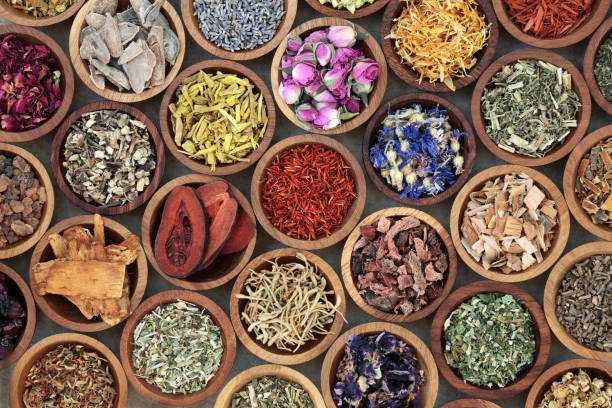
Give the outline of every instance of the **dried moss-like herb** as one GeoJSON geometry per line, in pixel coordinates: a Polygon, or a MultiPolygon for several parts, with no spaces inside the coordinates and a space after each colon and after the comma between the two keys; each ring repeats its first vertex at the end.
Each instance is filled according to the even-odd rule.
{"type": "Polygon", "coordinates": [[[232,395],[231,408],[314,408],[314,404],[307,392],[298,384],[275,377],[264,376],[264,377],[254,379],[241,390],[232,395]]]}
{"type": "Polygon", "coordinates": [[[607,35],[607,38],[600,45],[595,56],[594,69],[594,73],[597,84],[602,94],[607,101],[612,101],[612,33],[607,35]]]}

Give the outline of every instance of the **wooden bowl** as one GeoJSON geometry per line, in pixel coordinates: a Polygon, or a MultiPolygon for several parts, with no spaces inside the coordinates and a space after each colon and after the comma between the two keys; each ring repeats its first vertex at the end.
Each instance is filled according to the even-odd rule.
{"type": "Polygon", "coordinates": [[[442,375],[454,388],[463,393],[479,398],[495,400],[510,398],[528,389],[544,369],[550,352],[550,331],[543,312],[536,300],[530,295],[512,284],[487,280],[481,280],[464,286],[453,292],[442,304],[433,319],[430,336],[430,345],[436,363],[442,375]],[[448,365],[443,352],[444,346],[444,323],[452,312],[462,303],[481,293],[490,293],[492,292],[509,294],[520,299],[534,320],[534,331],[536,345],[535,360],[531,365],[520,372],[516,381],[502,388],[497,387],[491,388],[474,385],[464,382],[459,373],[448,365]]]}
{"type": "Polygon", "coordinates": [[[507,32],[511,34],[516,39],[531,46],[543,48],[563,48],[579,42],[589,36],[599,25],[604,19],[611,4],[611,0],[595,0],[593,3],[590,16],[577,28],[569,34],[558,38],[540,38],[531,34],[525,33],[511,18],[508,13],[504,0],[492,0],[493,6],[498,19],[507,32]]]}
{"type": "Polygon", "coordinates": [[[221,178],[199,174],[190,174],[175,178],[161,187],[151,199],[144,212],[142,219],[141,234],[144,250],[149,261],[155,270],[164,278],[176,286],[195,291],[215,288],[228,282],[240,273],[249,260],[254,250],[257,236],[256,219],[249,201],[237,188],[228,182],[232,196],[238,201],[239,207],[246,212],[254,228],[253,235],[246,248],[235,254],[219,255],[204,273],[196,273],[182,279],[172,277],[163,272],[156,260],[154,252],[154,244],[161,218],[166,197],[176,186],[187,185],[196,188],[203,184],[215,181],[222,180],[221,178]]]}
{"type": "Polygon", "coordinates": [[[285,245],[295,248],[306,250],[315,250],[324,248],[334,245],[346,237],[358,222],[363,211],[366,199],[366,190],[365,177],[357,160],[347,148],[337,141],[324,136],[311,134],[304,134],[284,139],[273,146],[265,153],[255,169],[251,182],[251,201],[257,219],[266,232],[273,238],[285,245]],[[304,144],[322,145],[339,153],[343,158],[350,168],[351,174],[355,184],[355,190],[356,196],[343,222],[328,237],[321,237],[314,240],[308,240],[292,238],[274,227],[267,217],[262,204],[261,189],[260,184],[264,177],[266,169],[280,152],[304,144]]]}
{"type": "Polygon", "coordinates": [[[180,3],[182,18],[189,33],[198,45],[199,45],[207,52],[219,58],[227,60],[250,60],[258,58],[274,50],[285,37],[290,30],[294,22],[297,11],[298,0],[284,0],[285,8],[286,12],[279,26],[275,35],[266,43],[251,50],[244,50],[232,52],[217,46],[205,37],[200,29],[198,20],[194,14],[193,0],[181,0],[180,3]]]}
{"type": "Polygon", "coordinates": [[[600,242],[602,241],[584,244],[565,254],[555,265],[548,276],[544,292],[543,305],[546,318],[550,327],[555,335],[563,345],[573,352],[585,358],[606,361],[612,361],[612,351],[608,352],[592,349],[578,342],[571,334],[567,332],[558,319],[556,313],[556,298],[562,282],[568,272],[578,263],[595,255],[607,255],[612,254],[612,242],[600,242]]]}
{"type": "Polygon", "coordinates": [[[73,112],[60,126],[53,140],[51,148],[51,168],[56,182],[60,189],[71,202],[80,208],[91,213],[96,213],[104,215],[119,215],[132,211],[148,201],[158,187],[163,176],[165,165],[165,152],[161,137],[154,123],[141,111],[129,105],[111,101],[101,101],[88,104],[73,112]],[[81,195],[76,194],[66,180],[66,169],[62,164],[65,158],[63,152],[67,137],[72,130],[72,125],[84,115],[97,110],[117,110],[126,113],[145,124],[151,137],[150,141],[155,153],[156,167],[150,179],[150,184],[137,197],[134,201],[121,205],[109,207],[105,207],[86,202],[81,195]]]}
{"type": "Polygon", "coordinates": [[[450,226],[452,239],[458,254],[468,267],[485,278],[501,282],[521,282],[534,278],[552,267],[563,252],[569,238],[570,224],[569,210],[561,193],[554,183],[543,174],[533,169],[515,165],[504,165],[487,168],[470,179],[457,195],[451,209],[450,218],[450,226]],[[500,271],[486,270],[480,262],[476,262],[467,252],[461,243],[461,236],[460,227],[469,198],[469,194],[481,188],[486,182],[511,173],[524,173],[531,177],[540,188],[546,193],[548,198],[556,202],[559,222],[556,229],[551,248],[543,255],[543,263],[535,263],[524,271],[507,274],[500,271]]]}
{"type": "Polygon", "coordinates": [[[127,406],[128,386],[125,373],[118,359],[109,348],[99,341],[91,337],[76,333],[60,333],[45,338],[29,348],[16,365],[11,376],[9,388],[9,405],[14,408],[26,408],[22,398],[25,388],[25,381],[33,365],[41,358],[48,353],[54,350],[58,345],[67,345],[71,344],[82,345],[88,350],[96,352],[107,361],[110,372],[114,379],[114,387],[117,392],[112,408],[122,408],[127,406]]]}
{"type": "Polygon", "coordinates": [[[612,229],[603,224],[595,224],[583,208],[575,192],[577,177],[578,167],[582,158],[589,152],[591,148],[601,141],[612,136],[612,125],[608,125],[592,132],[577,145],[567,160],[563,176],[563,185],[564,195],[568,206],[573,216],[580,225],[589,232],[605,240],[612,241],[612,229]]]}
{"type": "Polygon", "coordinates": [[[122,333],[120,344],[120,354],[121,362],[125,369],[127,377],[132,386],[141,394],[155,403],[173,406],[188,406],[201,402],[216,393],[226,380],[232,368],[236,355],[236,339],[229,319],[220,307],[210,299],[196,292],[183,290],[170,290],[158,293],[144,301],[127,321],[122,333]],[[160,305],[174,302],[178,300],[184,300],[204,309],[214,323],[220,328],[224,349],[220,365],[213,377],[203,389],[189,394],[176,394],[164,393],[157,387],[148,383],[136,375],[132,359],[133,345],[133,332],[144,316],[160,305]]]}
{"type": "Polygon", "coordinates": [[[320,257],[312,253],[291,248],[284,248],[270,251],[256,257],[245,267],[236,280],[231,292],[230,305],[230,316],[236,334],[245,347],[254,355],[266,361],[276,364],[290,365],[299,364],[312,360],[328,349],[341,332],[346,312],[346,299],[340,280],[331,266],[320,257]],[[245,282],[250,276],[252,271],[259,271],[270,266],[269,261],[273,261],[278,258],[280,265],[292,262],[300,262],[296,256],[299,252],[305,255],[309,262],[317,266],[320,273],[325,279],[327,283],[326,289],[332,289],[336,294],[329,299],[334,304],[338,298],[342,299],[333,321],[327,328],[330,334],[322,336],[318,336],[316,340],[310,340],[295,353],[278,349],[274,346],[268,346],[257,340],[253,333],[247,331],[247,327],[240,317],[247,302],[245,299],[238,299],[237,294],[246,294],[245,282]]]}
{"type": "Polygon", "coordinates": [[[4,18],[12,22],[21,26],[29,26],[33,27],[50,26],[66,20],[73,16],[87,0],[75,0],[73,4],[71,5],[63,12],[54,16],[35,17],[31,14],[26,13],[11,6],[5,1],[0,3],[0,17],[4,18]]]}
{"type": "Polygon", "coordinates": [[[293,110],[282,98],[279,93],[279,86],[282,80],[282,71],[277,68],[281,66],[281,60],[286,51],[286,37],[281,41],[273,57],[270,74],[272,89],[277,105],[286,117],[297,126],[307,131],[325,135],[333,135],[346,133],[365,123],[376,110],[382,101],[387,83],[387,63],[380,47],[374,37],[361,26],[336,17],[324,17],[311,20],[300,25],[288,33],[287,37],[294,35],[303,37],[314,31],[331,26],[344,26],[353,25],[356,31],[368,36],[356,44],[362,46],[366,56],[376,61],[379,65],[380,74],[374,82],[374,89],[368,96],[368,106],[363,108],[357,116],[349,120],[345,121],[336,128],[328,130],[316,129],[299,121],[293,110]]]}
{"type": "Polygon", "coordinates": [[[378,334],[384,331],[392,334],[413,348],[418,362],[417,367],[424,372],[425,386],[419,391],[420,400],[422,408],[433,408],[438,392],[438,371],[433,357],[430,351],[422,340],[410,331],[398,325],[394,324],[379,322],[372,322],[359,325],[350,329],[337,339],[332,345],[328,351],[323,362],[321,370],[321,387],[324,400],[328,407],[336,407],[335,403],[332,397],[332,392],[336,382],[336,375],[339,364],[345,354],[344,349],[347,340],[351,334],[367,334],[369,335],[378,334]]]}
{"type": "MultiPolygon", "coordinates": [[[[175,63],[172,67],[166,66],[166,76],[163,84],[152,88],[145,89],[142,93],[138,94],[131,91],[127,92],[120,92],[116,86],[108,81],[104,90],[100,89],[94,85],[90,77],[88,62],[82,59],[79,52],[81,31],[87,25],[85,18],[91,8],[91,2],[87,2],[79,11],[75,17],[70,30],[69,43],[69,50],[72,63],[76,72],[84,84],[92,91],[106,99],[118,102],[131,103],[143,101],[151,98],[160,93],[169,86],[180,70],[184,57],[186,45],[184,29],[180,17],[170,2],[166,1],[161,5],[161,12],[167,19],[171,28],[177,35],[179,42],[179,51],[175,63]]],[[[129,0],[119,0],[118,11],[123,11],[130,5],[129,0]]]]}
{"type": "Polygon", "coordinates": [[[375,187],[387,197],[405,205],[414,206],[426,206],[438,204],[455,194],[467,181],[472,171],[476,154],[476,143],[473,130],[469,122],[458,107],[445,99],[433,94],[419,93],[410,93],[395,98],[380,107],[369,122],[363,137],[362,148],[362,156],[365,169],[370,180],[374,183],[375,187]],[[394,111],[414,104],[419,104],[428,109],[438,106],[448,111],[449,121],[453,128],[467,133],[462,139],[462,154],[464,158],[464,172],[456,178],[454,183],[441,193],[435,196],[424,196],[415,200],[407,198],[399,199],[400,193],[390,186],[380,174],[379,170],[375,170],[370,160],[370,149],[376,141],[379,131],[383,129],[382,122],[386,117],[389,110],[394,111]]]}
{"type": "Polygon", "coordinates": [[[160,108],[159,119],[162,136],[169,151],[178,161],[193,171],[204,174],[223,176],[236,173],[250,167],[258,160],[269,145],[273,137],[276,123],[276,112],[273,98],[265,83],[255,72],[243,65],[232,61],[220,60],[207,60],[190,66],[181,72],[172,82],[164,94],[160,108]],[[266,107],[268,122],[266,130],[257,148],[250,153],[248,162],[240,161],[230,164],[218,164],[214,172],[202,161],[190,158],[179,151],[174,140],[174,135],[170,119],[170,112],[168,106],[176,101],[175,93],[182,81],[201,70],[207,72],[214,72],[219,71],[236,75],[247,78],[263,96],[266,107]]]}
{"type": "Polygon", "coordinates": [[[298,371],[285,366],[268,364],[252,367],[240,373],[227,383],[218,396],[213,408],[232,408],[231,402],[233,394],[243,389],[251,380],[260,378],[264,376],[275,377],[300,385],[303,389],[307,393],[314,404],[314,408],[326,408],[321,394],[315,385],[303,374],[298,371]]]}
{"type": "Polygon", "coordinates": [[[365,17],[375,13],[385,7],[390,0],[374,0],[374,2],[363,6],[352,13],[346,9],[337,9],[327,4],[322,4],[317,0],[306,0],[307,3],[316,11],[327,16],[348,19],[355,19],[365,17]]]}
{"type": "Polygon", "coordinates": [[[444,299],[449,295],[454,284],[457,272],[457,255],[450,236],[444,227],[432,216],[424,212],[415,209],[403,207],[394,207],[378,211],[364,218],[355,228],[347,238],[342,253],[341,264],[343,281],[348,293],[359,308],[375,318],[395,323],[407,323],[419,320],[433,313],[444,299]],[[409,315],[397,314],[389,312],[385,312],[367,304],[357,288],[356,279],[351,270],[351,261],[354,244],[361,238],[360,226],[370,225],[382,216],[394,217],[403,216],[414,216],[435,230],[438,234],[447,252],[448,264],[443,291],[439,297],[420,310],[409,315]]]}
{"type": "Polygon", "coordinates": [[[13,145],[4,143],[0,143],[0,154],[14,156],[18,155],[24,158],[30,166],[40,182],[40,185],[45,188],[47,196],[47,200],[44,205],[39,224],[33,234],[22,240],[9,244],[0,250],[0,259],[6,259],[14,257],[27,251],[37,243],[45,233],[50,224],[53,215],[55,204],[55,196],[52,182],[43,164],[32,154],[23,148],[13,145]]]}
{"type": "Polygon", "coordinates": [[[485,400],[479,399],[460,399],[445,404],[440,408],[501,408],[496,404],[485,400]]]}
{"type": "Polygon", "coordinates": [[[568,60],[561,56],[552,52],[544,50],[528,48],[511,52],[494,61],[482,74],[475,85],[471,101],[471,107],[472,121],[477,134],[484,145],[496,156],[502,160],[514,164],[528,166],[539,166],[552,163],[562,158],[572,151],[584,135],[589,124],[591,113],[591,101],[587,85],[579,70],[568,60]],[[572,88],[579,97],[582,107],[576,116],[578,126],[572,130],[563,143],[557,146],[544,156],[539,158],[534,158],[519,154],[511,153],[500,148],[486,133],[484,120],[481,109],[481,99],[485,89],[493,76],[504,66],[521,59],[530,59],[546,61],[564,69],[572,75],[572,88]]]}
{"type": "MultiPolygon", "coordinates": [[[[439,81],[430,84],[428,77],[419,82],[420,75],[409,66],[401,62],[401,59],[395,50],[394,41],[385,37],[389,35],[394,24],[394,20],[400,16],[405,6],[405,1],[399,0],[391,0],[385,10],[381,24],[381,43],[383,51],[389,65],[395,74],[402,80],[412,87],[419,89],[426,92],[452,92],[445,84],[439,81]]],[[[458,90],[470,84],[480,77],[485,68],[492,62],[498,44],[499,30],[499,26],[493,9],[489,1],[485,0],[476,0],[479,11],[484,15],[486,23],[490,24],[490,37],[484,48],[477,52],[474,56],[478,62],[474,67],[467,71],[466,76],[453,79],[454,87],[458,90]]]]}
{"type": "MultiPolygon", "coordinates": [[[[33,274],[33,268],[38,263],[55,259],[48,238],[50,234],[59,234],[71,227],[77,225],[88,229],[93,232],[93,215],[82,215],[63,220],[49,229],[34,249],[31,257],[29,278],[32,288],[32,292],[36,303],[43,313],[53,321],[69,330],[85,332],[95,332],[104,330],[113,327],[105,323],[99,316],[89,320],[84,317],[76,306],[63,296],[50,294],[42,296],[38,294],[33,274]]],[[[143,252],[140,252],[136,261],[125,268],[130,280],[130,310],[134,311],[142,299],[146,288],[148,274],[146,258],[143,252]]],[[[132,234],[127,228],[112,219],[104,218],[104,231],[106,239],[106,244],[117,244],[132,234]]]]}
{"type": "Polygon", "coordinates": [[[18,273],[7,265],[0,263],[0,274],[4,274],[7,278],[6,283],[9,289],[9,293],[17,299],[21,304],[26,312],[26,316],[23,328],[19,339],[15,344],[14,349],[10,355],[4,359],[0,359],[0,371],[8,367],[22,356],[28,347],[32,339],[35,330],[36,322],[36,309],[32,293],[28,285],[18,273]]]}
{"type": "Polygon", "coordinates": [[[598,85],[594,75],[594,63],[597,52],[600,46],[612,30],[612,17],[610,17],[595,31],[588,44],[583,61],[583,73],[591,95],[593,99],[608,115],[612,115],[612,102],[605,99],[598,85]]]}
{"type": "MultiPolygon", "coordinates": [[[[24,27],[17,25],[5,25],[0,27],[0,39],[6,35],[13,34],[25,44],[44,45],[50,50],[51,54],[56,60],[61,73],[60,82],[60,88],[62,92],[62,102],[59,108],[46,120],[33,129],[16,132],[11,132],[0,129],[0,141],[15,143],[30,141],[43,136],[50,132],[60,123],[67,113],[72,102],[75,87],[74,80],[74,74],[70,62],[61,47],[50,37],[44,33],[36,29],[29,27],[24,27]]],[[[1,7],[10,7],[6,1],[0,1],[1,7]]],[[[4,17],[8,19],[8,15],[3,15],[0,10],[0,17],[4,17]]],[[[76,6],[74,3],[71,7],[76,6]]]]}

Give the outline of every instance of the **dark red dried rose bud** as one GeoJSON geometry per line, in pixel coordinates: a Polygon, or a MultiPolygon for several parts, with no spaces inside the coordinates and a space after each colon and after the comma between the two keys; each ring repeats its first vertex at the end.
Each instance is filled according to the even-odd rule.
{"type": "Polygon", "coordinates": [[[13,339],[19,336],[22,330],[23,326],[22,320],[18,318],[10,321],[2,327],[2,335],[11,339],[13,339]]]}
{"type": "Polygon", "coordinates": [[[9,302],[9,306],[8,311],[6,315],[9,319],[13,319],[24,316],[24,309],[20,302],[16,300],[17,299],[11,297],[9,302]]]}
{"type": "Polygon", "coordinates": [[[0,360],[7,358],[12,352],[14,349],[14,345],[11,339],[3,336],[4,337],[0,337],[0,360]]]}

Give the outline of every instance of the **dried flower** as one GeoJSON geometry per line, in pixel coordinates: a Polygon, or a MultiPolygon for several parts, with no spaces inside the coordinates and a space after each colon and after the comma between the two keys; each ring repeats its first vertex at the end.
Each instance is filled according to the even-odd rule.
{"type": "Polygon", "coordinates": [[[539,408],[563,408],[568,407],[608,408],[612,406],[612,382],[598,378],[592,378],[584,371],[580,369],[577,375],[570,371],[564,374],[560,381],[554,382],[544,396],[538,407],[539,408]]]}

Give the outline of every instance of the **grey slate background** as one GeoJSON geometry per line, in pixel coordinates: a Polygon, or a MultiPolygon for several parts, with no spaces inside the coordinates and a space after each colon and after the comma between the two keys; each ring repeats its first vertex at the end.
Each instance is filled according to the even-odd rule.
{"type": "MultiPolygon", "coordinates": [[[[399,205],[376,190],[366,175],[368,188],[366,204],[362,218],[378,210],[399,205]]],[[[51,133],[39,139],[19,145],[36,155],[45,165],[50,174],[50,146],[55,133],[51,133]]],[[[85,213],[67,200],[56,186],[56,206],[51,225],[67,218],[85,213]]],[[[253,366],[266,363],[253,355],[238,341],[237,357],[229,378],[253,366]]],[[[67,331],[51,321],[39,310],[32,344],[50,335],[67,331]]],[[[88,103],[103,99],[87,88],[75,74],[75,95],[69,113],[88,103]]],[[[361,144],[365,124],[351,132],[336,136],[362,163],[361,144]]],[[[187,46],[183,69],[197,62],[216,58],[203,50],[186,32],[187,46]]],[[[68,40],[72,19],[57,25],[40,29],[57,41],[69,57],[68,40]]],[[[277,108],[277,125],[272,143],[305,132],[292,124],[277,108]]],[[[473,85],[452,93],[439,94],[457,105],[471,122],[469,107],[473,85]]],[[[473,175],[489,167],[505,164],[492,154],[478,141],[476,162],[473,175]]],[[[582,244],[598,240],[572,219],[570,236],[566,252],[582,244]]],[[[581,71],[584,54],[589,38],[577,44],[554,51],[569,59],[581,71]]],[[[528,46],[510,36],[500,24],[500,41],[495,55],[496,59],[507,53],[528,46]]],[[[175,288],[149,266],[148,284],[143,300],[158,292],[175,288]]],[[[106,344],[118,356],[122,324],[111,329],[90,335],[106,344]]],[[[408,86],[389,70],[389,80],[383,103],[399,95],[417,90],[408,86]]],[[[270,87],[270,69],[273,52],[261,58],[243,63],[257,72],[270,87]]],[[[254,166],[225,178],[250,198],[250,183],[254,166]]],[[[564,347],[553,335],[551,351],[547,367],[562,361],[579,357],[564,347]]],[[[229,316],[229,295],[233,281],[219,288],[201,292],[216,301],[229,316]]],[[[348,323],[342,330],[374,320],[357,307],[349,297],[347,308],[348,323]]],[[[322,355],[312,361],[293,367],[307,376],[319,387],[320,371],[324,356],[322,355]]],[[[135,211],[114,218],[139,236],[144,206],[135,211]]],[[[452,400],[469,397],[453,389],[440,375],[440,384],[436,407],[452,400]]],[[[547,273],[518,285],[537,299],[541,304],[547,273]]],[[[192,172],[166,153],[166,168],[162,184],[174,178],[192,172]]],[[[323,258],[340,274],[340,257],[344,241],[335,246],[314,252],[323,258]]],[[[449,216],[452,198],[436,206],[422,208],[449,229],[449,216]]],[[[268,235],[262,228],[258,227],[257,245],[253,256],[283,246],[268,235]]],[[[365,28],[379,41],[382,10],[373,15],[353,21],[365,28]]],[[[162,95],[134,105],[152,119],[157,126],[162,95]]],[[[563,160],[537,169],[551,178],[562,192],[562,177],[565,164],[563,160]]],[[[612,123],[612,118],[593,103],[592,115],[587,134],[601,127],[612,123]]],[[[32,249],[23,255],[4,261],[28,281],[28,268],[32,249]]],[[[417,322],[403,325],[429,344],[429,333],[433,316],[417,322]]],[[[0,408],[8,408],[8,388],[13,366],[0,372],[0,408]]],[[[294,27],[314,18],[323,17],[304,2],[300,1],[294,27]]],[[[455,289],[482,278],[460,262],[455,289]]],[[[130,387],[128,402],[129,408],[143,408],[162,406],[152,403],[130,387]]],[[[513,398],[496,402],[503,408],[523,408],[527,392],[513,398]]],[[[217,395],[195,406],[205,408],[212,408],[217,395]]],[[[169,0],[176,9],[180,12],[179,0],[169,0]]],[[[0,18],[0,24],[11,23],[0,18]]]]}

